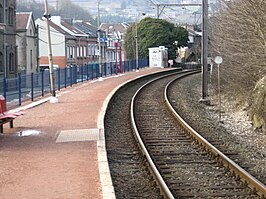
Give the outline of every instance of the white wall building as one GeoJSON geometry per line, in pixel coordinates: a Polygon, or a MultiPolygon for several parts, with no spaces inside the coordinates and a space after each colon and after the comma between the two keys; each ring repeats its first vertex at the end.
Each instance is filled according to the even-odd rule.
{"type": "Polygon", "coordinates": [[[39,71],[38,56],[38,33],[34,20],[32,13],[33,12],[18,12],[20,13],[16,13],[16,33],[17,31],[16,39],[16,43],[18,47],[18,72],[25,72],[26,74],[35,73],[39,71]]]}
{"type": "Polygon", "coordinates": [[[163,47],[165,46],[159,46],[161,47],[157,47],[149,48],[149,66],[152,67],[159,67],[163,68],[168,66],[168,48],[163,47]]]}

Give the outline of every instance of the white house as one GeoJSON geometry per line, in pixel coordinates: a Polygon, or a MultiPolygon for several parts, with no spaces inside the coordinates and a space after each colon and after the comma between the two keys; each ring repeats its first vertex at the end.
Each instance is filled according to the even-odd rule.
{"type": "Polygon", "coordinates": [[[34,20],[32,12],[19,12],[17,13],[16,14],[16,41],[18,52],[18,72],[25,72],[26,74],[35,73],[39,71],[38,56],[38,33],[34,20]]]}

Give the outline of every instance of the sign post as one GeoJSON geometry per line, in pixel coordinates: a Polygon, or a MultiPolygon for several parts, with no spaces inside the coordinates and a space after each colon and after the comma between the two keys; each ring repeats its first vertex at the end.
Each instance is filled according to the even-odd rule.
{"type": "Polygon", "coordinates": [[[218,90],[219,106],[219,123],[221,120],[221,96],[220,81],[220,65],[223,61],[222,57],[218,56],[214,58],[216,59],[214,60],[215,62],[218,66],[218,90]]]}

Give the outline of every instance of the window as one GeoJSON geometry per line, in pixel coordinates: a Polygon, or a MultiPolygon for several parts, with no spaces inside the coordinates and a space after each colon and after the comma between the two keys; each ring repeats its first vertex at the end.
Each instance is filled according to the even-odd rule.
{"type": "Polygon", "coordinates": [[[69,47],[70,58],[73,58],[73,47],[69,47]]]}
{"type": "Polygon", "coordinates": [[[86,57],[87,57],[87,55],[86,46],[83,46],[83,52],[84,52],[83,56],[86,57]]]}
{"type": "Polygon", "coordinates": [[[83,55],[83,49],[81,45],[80,47],[80,57],[84,56],[83,55]]]}
{"type": "Polygon", "coordinates": [[[76,59],[76,47],[72,47],[72,49],[73,55],[72,53],[74,59],[75,57],[76,59]]]}
{"type": "Polygon", "coordinates": [[[92,54],[92,46],[90,45],[88,45],[88,55],[91,56],[92,54]]]}
{"type": "Polygon", "coordinates": [[[1,51],[0,53],[0,73],[3,73],[4,71],[4,66],[3,59],[3,55],[1,51]]]}
{"type": "Polygon", "coordinates": [[[0,23],[4,23],[4,13],[3,15],[4,11],[3,6],[4,5],[0,4],[0,23]]]}
{"type": "Polygon", "coordinates": [[[14,62],[15,64],[14,59],[14,53],[10,53],[9,56],[9,72],[15,72],[15,67],[14,62]]]}
{"type": "Polygon", "coordinates": [[[14,23],[14,9],[10,7],[8,9],[8,23],[9,25],[13,25],[14,23]]]}
{"type": "Polygon", "coordinates": [[[79,58],[80,54],[80,47],[77,47],[77,55],[79,58]]]}
{"type": "Polygon", "coordinates": [[[31,71],[33,68],[33,53],[31,49],[30,51],[30,63],[31,71]]]}

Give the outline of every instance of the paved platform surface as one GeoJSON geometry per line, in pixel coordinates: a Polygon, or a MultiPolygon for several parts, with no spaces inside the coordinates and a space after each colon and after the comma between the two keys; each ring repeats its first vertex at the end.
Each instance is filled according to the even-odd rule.
{"type": "Polygon", "coordinates": [[[62,90],[57,93],[59,102],[54,104],[47,102],[48,97],[20,108],[25,110],[26,114],[14,120],[14,129],[9,129],[8,123],[4,127],[4,134],[0,135],[0,199],[78,199],[89,198],[94,199],[109,198],[107,199],[115,198],[108,166],[105,148],[103,122],[103,117],[108,101],[115,89],[125,82],[133,79],[139,76],[166,69],[155,69],[147,68],[136,72],[126,73],[118,77],[110,77],[104,78],[104,81],[91,81],[73,86],[62,90]]]}

